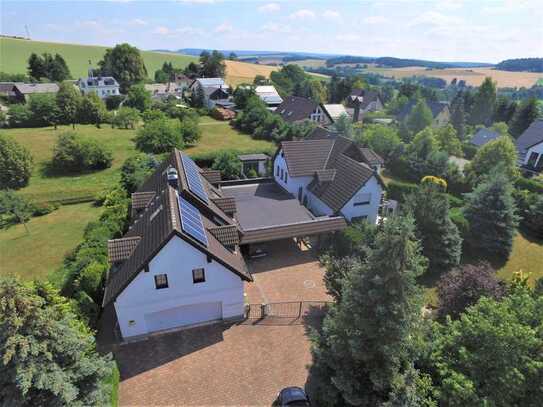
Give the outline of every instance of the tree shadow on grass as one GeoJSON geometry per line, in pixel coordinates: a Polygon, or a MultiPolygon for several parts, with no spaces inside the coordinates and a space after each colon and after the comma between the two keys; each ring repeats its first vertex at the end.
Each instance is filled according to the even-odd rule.
{"type": "Polygon", "coordinates": [[[73,177],[77,177],[102,171],[104,169],[86,170],[68,170],[56,168],[50,160],[41,164],[38,170],[42,178],[50,178],[73,177]]]}

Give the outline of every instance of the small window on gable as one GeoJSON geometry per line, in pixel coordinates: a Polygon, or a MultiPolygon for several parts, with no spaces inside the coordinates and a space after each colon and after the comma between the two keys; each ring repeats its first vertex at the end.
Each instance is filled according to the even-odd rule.
{"type": "Polygon", "coordinates": [[[168,282],[167,275],[165,274],[159,274],[154,276],[156,289],[159,289],[168,288],[168,282]]]}
{"type": "Polygon", "coordinates": [[[287,183],[288,179],[288,174],[289,173],[285,172],[285,183],[287,183]]]}
{"type": "Polygon", "coordinates": [[[355,197],[354,202],[354,206],[358,206],[370,204],[371,200],[371,193],[358,193],[355,197]]]}
{"type": "Polygon", "coordinates": [[[276,168],[276,176],[279,176],[280,169],[278,165],[276,168]]]}
{"type": "Polygon", "coordinates": [[[198,268],[192,270],[193,278],[193,283],[200,283],[205,282],[205,272],[204,268],[198,268]]]}
{"type": "Polygon", "coordinates": [[[281,174],[280,177],[282,181],[284,177],[284,171],[285,170],[281,169],[281,174]]]}

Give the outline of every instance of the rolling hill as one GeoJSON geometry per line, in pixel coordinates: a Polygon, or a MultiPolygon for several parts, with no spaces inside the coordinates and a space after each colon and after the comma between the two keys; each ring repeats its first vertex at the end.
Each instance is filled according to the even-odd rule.
{"type": "MultiPolygon", "coordinates": [[[[105,51],[109,47],[61,43],[56,43],[0,37],[0,72],[13,73],[26,73],[28,58],[32,52],[41,54],[45,52],[61,54],[66,61],[73,77],[78,78],[86,75],[90,60],[95,67],[100,59],[101,60],[105,51]]],[[[227,67],[227,83],[234,85],[245,82],[251,82],[256,75],[261,75],[268,77],[272,71],[278,69],[272,67],[235,61],[226,61],[227,67]]],[[[188,63],[199,60],[196,56],[167,52],[147,51],[142,51],[143,58],[150,78],[153,78],[155,70],[159,69],[165,61],[172,62],[175,67],[185,67],[188,63]]]]}
{"type": "MultiPolygon", "coordinates": [[[[32,52],[41,54],[45,52],[52,53],[58,53],[62,55],[66,61],[73,77],[77,78],[82,76],[86,76],[90,60],[95,67],[102,58],[105,51],[108,47],[46,42],[1,37],[0,40],[0,71],[8,73],[25,73],[27,68],[27,62],[28,58],[32,52]]],[[[141,51],[150,77],[154,77],[154,72],[161,67],[164,62],[171,61],[177,67],[184,67],[189,63],[198,59],[196,57],[177,54],[141,51]]]]}

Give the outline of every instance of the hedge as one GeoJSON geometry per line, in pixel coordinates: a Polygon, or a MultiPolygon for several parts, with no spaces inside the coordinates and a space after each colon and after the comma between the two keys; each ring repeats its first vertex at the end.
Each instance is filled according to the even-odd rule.
{"type": "Polygon", "coordinates": [[[543,182],[538,181],[533,179],[529,179],[524,177],[519,177],[516,182],[515,185],[518,189],[524,189],[534,193],[543,194],[543,182]]]}
{"type": "Polygon", "coordinates": [[[390,181],[387,186],[387,198],[395,200],[401,202],[405,201],[405,199],[408,195],[417,191],[418,186],[415,184],[403,182],[395,181],[390,181]]]}

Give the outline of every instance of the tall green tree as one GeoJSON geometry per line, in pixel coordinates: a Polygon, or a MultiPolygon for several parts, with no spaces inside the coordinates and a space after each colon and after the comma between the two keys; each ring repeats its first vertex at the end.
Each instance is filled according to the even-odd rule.
{"type": "Polygon", "coordinates": [[[472,185],[474,185],[478,182],[485,176],[491,174],[496,166],[500,165],[510,179],[516,179],[519,175],[519,171],[517,165],[518,155],[517,150],[510,137],[503,136],[486,144],[479,149],[470,163],[466,166],[465,171],[472,185]]]}
{"type": "Polygon", "coordinates": [[[459,92],[452,101],[451,106],[451,116],[450,121],[457,133],[457,135],[460,140],[464,140],[466,136],[466,119],[465,106],[463,92],[459,92]]]}
{"type": "Polygon", "coordinates": [[[423,255],[428,258],[431,271],[446,271],[459,264],[462,251],[462,240],[458,228],[452,221],[449,214],[449,203],[447,195],[439,191],[437,186],[429,184],[419,186],[416,192],[408,197],[405,204],[405,209],[414,215],[417,236],[421,242],[423,255]]]}
{"type": "Polygon", "coordinates": [[[440,405],[453,407],[470,406],[494,406],[498,407],[519,406],[539,406],[543,397],[543,338],[540,332],[543,325],[543,296],[535,295],[525,288],[517,288],[508,296],[499,300],[483,297],[478,303],[471,307],[457,320],[448,319],[444,325],[435,323],[431,338],[428,364],[433,372],[434,381],[437,385],[440,405]]]}
{"type": "Polygon", "coordinates": [[[511,121],[510,128],[510,133],[514,136],[512,137],[518,138],[530,125],[535,119],[539,117],[541,113],[539,110],[536,98],[531,98],[522,102],[516,111],[511,121]]]}
{"type": "Polygon", "coordinates": [[[347,275],[342,286],[341,301],[333,306],[324,320],[321,334],[313,336],[313,352],[315,371],[316,405],[342,406],[346,405],[361,406],[379,405],[389,400],[390,394],[405,394],[409,393],[407,376],[413,374],[414,344],[420,322],[422,301],[421,290],[416,283],[416,278],[424,272],[427,260],[421,255],[420,245],[415,236],[415,227],[412,219],[398,216],[386,222],[382,230],[377,235],[375,247],[366,264],[355,268],[347,275]]]}
{"type": "Polygon", "coordinates": [[[52,94],[43,93],[39,94],[34,94],[30,96],[28,106],[32,116],[32,124],[35,126],[48,126],[53,125],[56,129],[58,124],[61,120],[61,112],[56,102],[56,97],[52,94]]]}
{"type": "Polygon", "coordinates": [[[147,70],[140,52],[138,48],[133,47],[126,43],[116,45],[113,49],[107,49],[102,60],[98,63],[102,75],[114,77],[120,85],[120,91],[123,93],[127,92],[130,86],[136,83],[143,81],[147,76],[147,70]]]}
{"type": "Polygon", "coordinates": [[[107,110],[104,102],[96,93],[90,93],[81,98],[81,102],[79,105],[79,111],[78,115],[79,119],[82,123],[95,124],[97,128],[100,128],[101,123],[105,120],[107,114],[107,110]]]}
{"type": "Polygon", "coordinates": [[[472,193],[468,194],[464,212],[465,217],[469,224],[468,243],[474,249],[488,254],[501,256],[507,258],[512,250],[513,238],[516,232],[518,221],[515,202],[512,195],[513,187],[511,180],[500,167],[495,167],[493,171],[476,187],[472,193]]]}
{"type": "Polygon", "coordinates": [[[56,102],[60,112],[61,118],[64,123],[70,123],[75,130],[75,123],[77,122],[81,99],[81,93],[69,82],[62,82],[59,87],[59,90],[56,95],[56,102]]]}
{"type": "Polygon", "coordinates": [[[47,77],[47,68],[44,59],[40,56],[33,52],[28,59],[28,75],[34,79],[39,80],[43,77],[47,77]]]}
{"type": "Polygon", "coordinates": [[[130,87],[128,91],[127,97],[124,105],[130,107],[137,109],[141,112],[143,112],[151,107],[152,101],[150,92],[146,90],[143,84],[135,84],[130,87]]]}
{"type": "Polygon", "coordinates": [[[29,151],[23,146],[13,139],[3,134],[0,134],[0,189],[18,189],[27,185],[31,175],[33,167],[33,159],[29,151]]]}
{"type": "Polygon", "coordinates": [[[461,143],[457,135],[455,128],[450,124],[443,127],[435,129],[434,132],[436,136],[436,140],[438,145],[438,149],[445,152],[450,155],[453,155],[459,157],[463,157],[463,152],[461,143]]]}
{"type": "Polygon", "coordinates": [[[8,226],[12,224],[23,224],[27,234],[29,234],[29,230],[26,223],[30,220],[33,210],[32,205],[24,198],[10,190],[0,190],[0,214],[4,219],[8,226]]]}
{"type": "Polygon", "coordinates": [[[497,99],[493,122],[500,122],[509,123],[513,117],[517,106],[516,102],[512,101],[508,98],[504,96],[501,96],[497,99]]]}
{"type": "Polygon", "coordinates": [[[470,117],[470,122],[475,125],[478,124],[490,125],[493,119],[497,96],[496,83],[490,77],[486,77],[482,84],[478,89],[475,95],[474,102],[470,117]]]}
{"type": "Polygon", "coordinates": [[[427,127],[431,125],[433,118],[432,113],[425,101],[421,99],[417,103],[413,108],[407,118],[407,125],[410,131],[414,134],[418,133],[427,127]]]}
{"type": "Polygon", "coordinates": [[[340,134],[345,137],[352,139],[354,135],[354,129],[351,117],[346,114],[342,114],[339,118],[336,119],[334,125],[334,129],[340,134]]]}
{"type": "Polygon", "coordinates": [[[100,356],[96,351],[94,337],[88,328],[75,317],[68,302],[62,297],[47,283],[25,283],[9,278],[2,278],[0,284],[0,346],[2,374],[0,374],[0,399],[11,405],[30,406],[59,406],[66,405],[75,406],[106,405],[108,401],[108,391],[103,384],[112,372],[112,363],[109,357],[100,356]]]}
{"type": "Polygon", "coordinates": [[[158,119],[145,122],[143,128],[138,130],[136,137],[134,139],[137,149],[143,152],[156,154],[169,152],[176,148],[183,148],[184,146],[180,125],[178,121],[173,122],[166,119],[158,119]]]}
{"type": "Polygon", "coordinates": [[[225,151],[218,154],[214,160],[212,165],[212,169],[219,170],[225,179],[235,179],[239,178],[241,174],[242,166],[241,162],[235,153],[230,151],[225,151]]]}
{"type": "Polygon", "coordinates": [[[200,75],[204,77],[224,77],[226,72],[225,57],[221,52],[215,50],[210,53],[207,51],[203,51],[200,55],[200,75]]]}
{"type": "Polygon", "coordinates": [[[30,76],[36,80],[40,80],[42,78],[46,78],[52,81],[57,82],[63,81],[71,77],[69,69],[63,57],[59,54],[55,54],[54,58],[50,53],[44,53],[40,56],[32,52],[28,60],[28,71],[30,76]]]}

